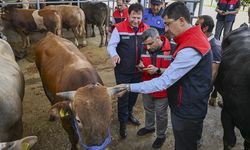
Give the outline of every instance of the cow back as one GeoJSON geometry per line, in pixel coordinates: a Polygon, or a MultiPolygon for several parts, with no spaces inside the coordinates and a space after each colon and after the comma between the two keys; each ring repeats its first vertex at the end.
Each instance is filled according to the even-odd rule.
{"type": "Polygon", "coordinates": [[[249,98],[250,98],[250,57],[250,27],[242,27],[235,30],[230,33],[230,34],[226,36],[222,43],[222,61],[219,69],[219,73],[217,77],[216,85],[219,91],[223,98],[223,109],[228,112],[229,112],[232,117],[237,125],[241,124],[241,128],[249,129],[250,124],[250,120],[244,118],[250,118],[249,108],[250,104],[249,98]]]}
{"type": "Polygon", "coordinates": [[[83,11],[77,6],[67,5],[48,5],[50,6],[46,6],[44,9],[54,10],[58,12],[60,15],[62,19],[63,27],[69,29],[67,28],[72,28],[76,27],[80,24],[85,25],[85,15],[83,11]]]}
{"type": "Polygon", "coordinates": [[[86,21],[89,24],[102,25],[106,24],[108,27],[109,13],[109,9],[107,5],[105,3],[101,2],[88,2],[90,1],[82,3],[81,2],[80,6],[84,12],[85,13],[86,21]]]}
{"type": "Polygon", "coordinates": [[[55,94],[58,92],[75,90],[82,86],[84,86],[91,83],[95,83],[99,82],[99,83],[103,84],[100,77],[97,72],[93,67],[88,60],[78,49],[73,43],[68,40],[59,37],[51,33],[48,33],[45,38],[39,41],[36,47],[36,65],[39,71],[46,94],[52,103],[55,103],[55,94]]]}
{"type": "Polygon", "coordinates": [[[22,101],[24,94],[24,80],[23,75],[19,67],[15,61],[15,58],[12,50],[9,44],[5,41],[1,39],[0,40],[0,94],[0,142],[7,141],[15,140],[22,137],[22,101]]]}

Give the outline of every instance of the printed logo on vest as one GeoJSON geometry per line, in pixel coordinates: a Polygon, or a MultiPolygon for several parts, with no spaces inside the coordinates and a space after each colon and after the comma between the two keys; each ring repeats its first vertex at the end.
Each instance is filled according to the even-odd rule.
{"type": "Polygon", "coordinates": [[[233,9],[233,5],[231,4],[229,9],[233,9]]]}
{"type": "Polygon", "coordinates": [[[159,20],[157,20],[156,23],[158,25],[162,22],[159,20]]]}
{"type": "Polygon", "coordinates": [[[130,36],[121,36],[121,39],[126,40],[130,39],[130,36]]]}

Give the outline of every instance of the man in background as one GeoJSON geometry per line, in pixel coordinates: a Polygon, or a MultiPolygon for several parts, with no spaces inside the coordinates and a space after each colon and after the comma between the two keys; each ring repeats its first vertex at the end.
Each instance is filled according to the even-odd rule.
{"type": "Polygon", "coordinates": [[[150,0],[150,8],[145,8],[144,11],[143,22],[149,25],[150,25],[150,27],[156,28],[158,31],[160,35],[165,35],[165,30],[163,18],[161,16],[163,12],[164,2],[164,0],[150,0]]]}

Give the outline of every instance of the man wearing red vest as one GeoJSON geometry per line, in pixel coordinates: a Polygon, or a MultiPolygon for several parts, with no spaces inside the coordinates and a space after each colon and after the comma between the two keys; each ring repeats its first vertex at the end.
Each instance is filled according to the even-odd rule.
{"type": "MultiPolygon", "coordinates": [[[[141,56],[141,63],[139,66],[143,72],[143,81],[147,81],[160,76],[165,70],[169,65],[171,61],[171,57],[170,52],[171,51],[170,44],[168,40],[165,36],[159,36],[159,32],[154,28],[149,28],[143,32],[142,37],[143,42],[144,46],[144,49],[141,56]]],[[[155,131],[155,120],[156,122],[156,133],[157,137],[155,141],[152,146],[154,148],[160,148],[165,141],[166,137],[166,132],[168,121],[167,107],[168,108],[167,94],[166,89],[162,91],[156,92],[148,94],[143,94],[143,101],[145,113],[145,127],[141,128],[137,133],[138,136],[142,136],[155,131]]]]}
{"type": "MultiPolygon", "coordinates": [[[[141,73],[136,66],[140,63],[141,52],[143,48],[142,42],[140,38],[145,29],[150,27],[142,22],[143,8],[140,4],[136,3],[129,6],[129,15],[128,19],[124,21],[114,25],[115,27],[112,33],[107,49],[114,67],[114,71],[117,84],[126,83],[137,83],[141,81],[141,73]]],[[[124,95],[118,99],[118,117],[120,124],[120,135],[123,139],[127,137],[127,131],[126,126],[128,121],[135,125],[140,125],[140,122],[134,117],[133,112],[133,108],[136,102],[138,93],[130,92],[124,95]]]]}
{"type": "Polygon", "coordinates": [[[162,16],[164,20],[166,30],[170,30],[174,37],[174,40],[177,45],[175,52],[173,54],[171,63],[161,76],[148,81],[141,82],[141,83],[127,84],[123,84],[115,86],[121,90],[116,96],[121,96],[128,91],[142,93],[150,93],[167,89],[168,95],[168,101],[171,112],[171,118],[175,140],[175,150],[197,150],[197,141],[199,138],[200,132],[200,128],[207,113],[208,98],[212,88],[212,54],[210,49],[210,45],[207,38],[201,30],[201,26],[192,26],[189,11],[183,2],[174,2],[165,9],[162,16]]]}
{"type": "Polygon", "coordinates": [[[217,21],[216,23],[215,36],[216,39],[220,40],[221,34],[224,28],[223,37],[230,32],[231,32],[233,24],[235,20],[236,15],[240,9],[240,0],[219,0],[219,1],[215,10],[218,13],[216,17],[217,21]]]}
{"type": "Polygon", "coordinates": [[[114,23],[118,23],[123,21],[127,19],[128,19],[128,8],[124,1],[125,0],[119,0],[115,1],[117,2],[117,10],[116,8],[113,14],[114,22],[114,23]]]}

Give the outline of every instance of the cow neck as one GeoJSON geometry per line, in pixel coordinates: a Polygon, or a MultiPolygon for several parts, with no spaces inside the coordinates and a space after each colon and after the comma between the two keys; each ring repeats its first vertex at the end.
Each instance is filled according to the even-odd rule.
{"type": "Polygon", "coordinates": [[[75,117],[72,111],[70,111],[71,116],[73,125],[74,125],[74,128],[77,135],[78,136],[80,145],[87,150],[101,150],[105,149],[110,142],[111,140],[110,129],[108,129],[108,134],[106,138],[102,144],[98,146],[88,146],[87,144],[83,143],[83,140],[80,134],[79,128],[76,121],[75,117]]]}

